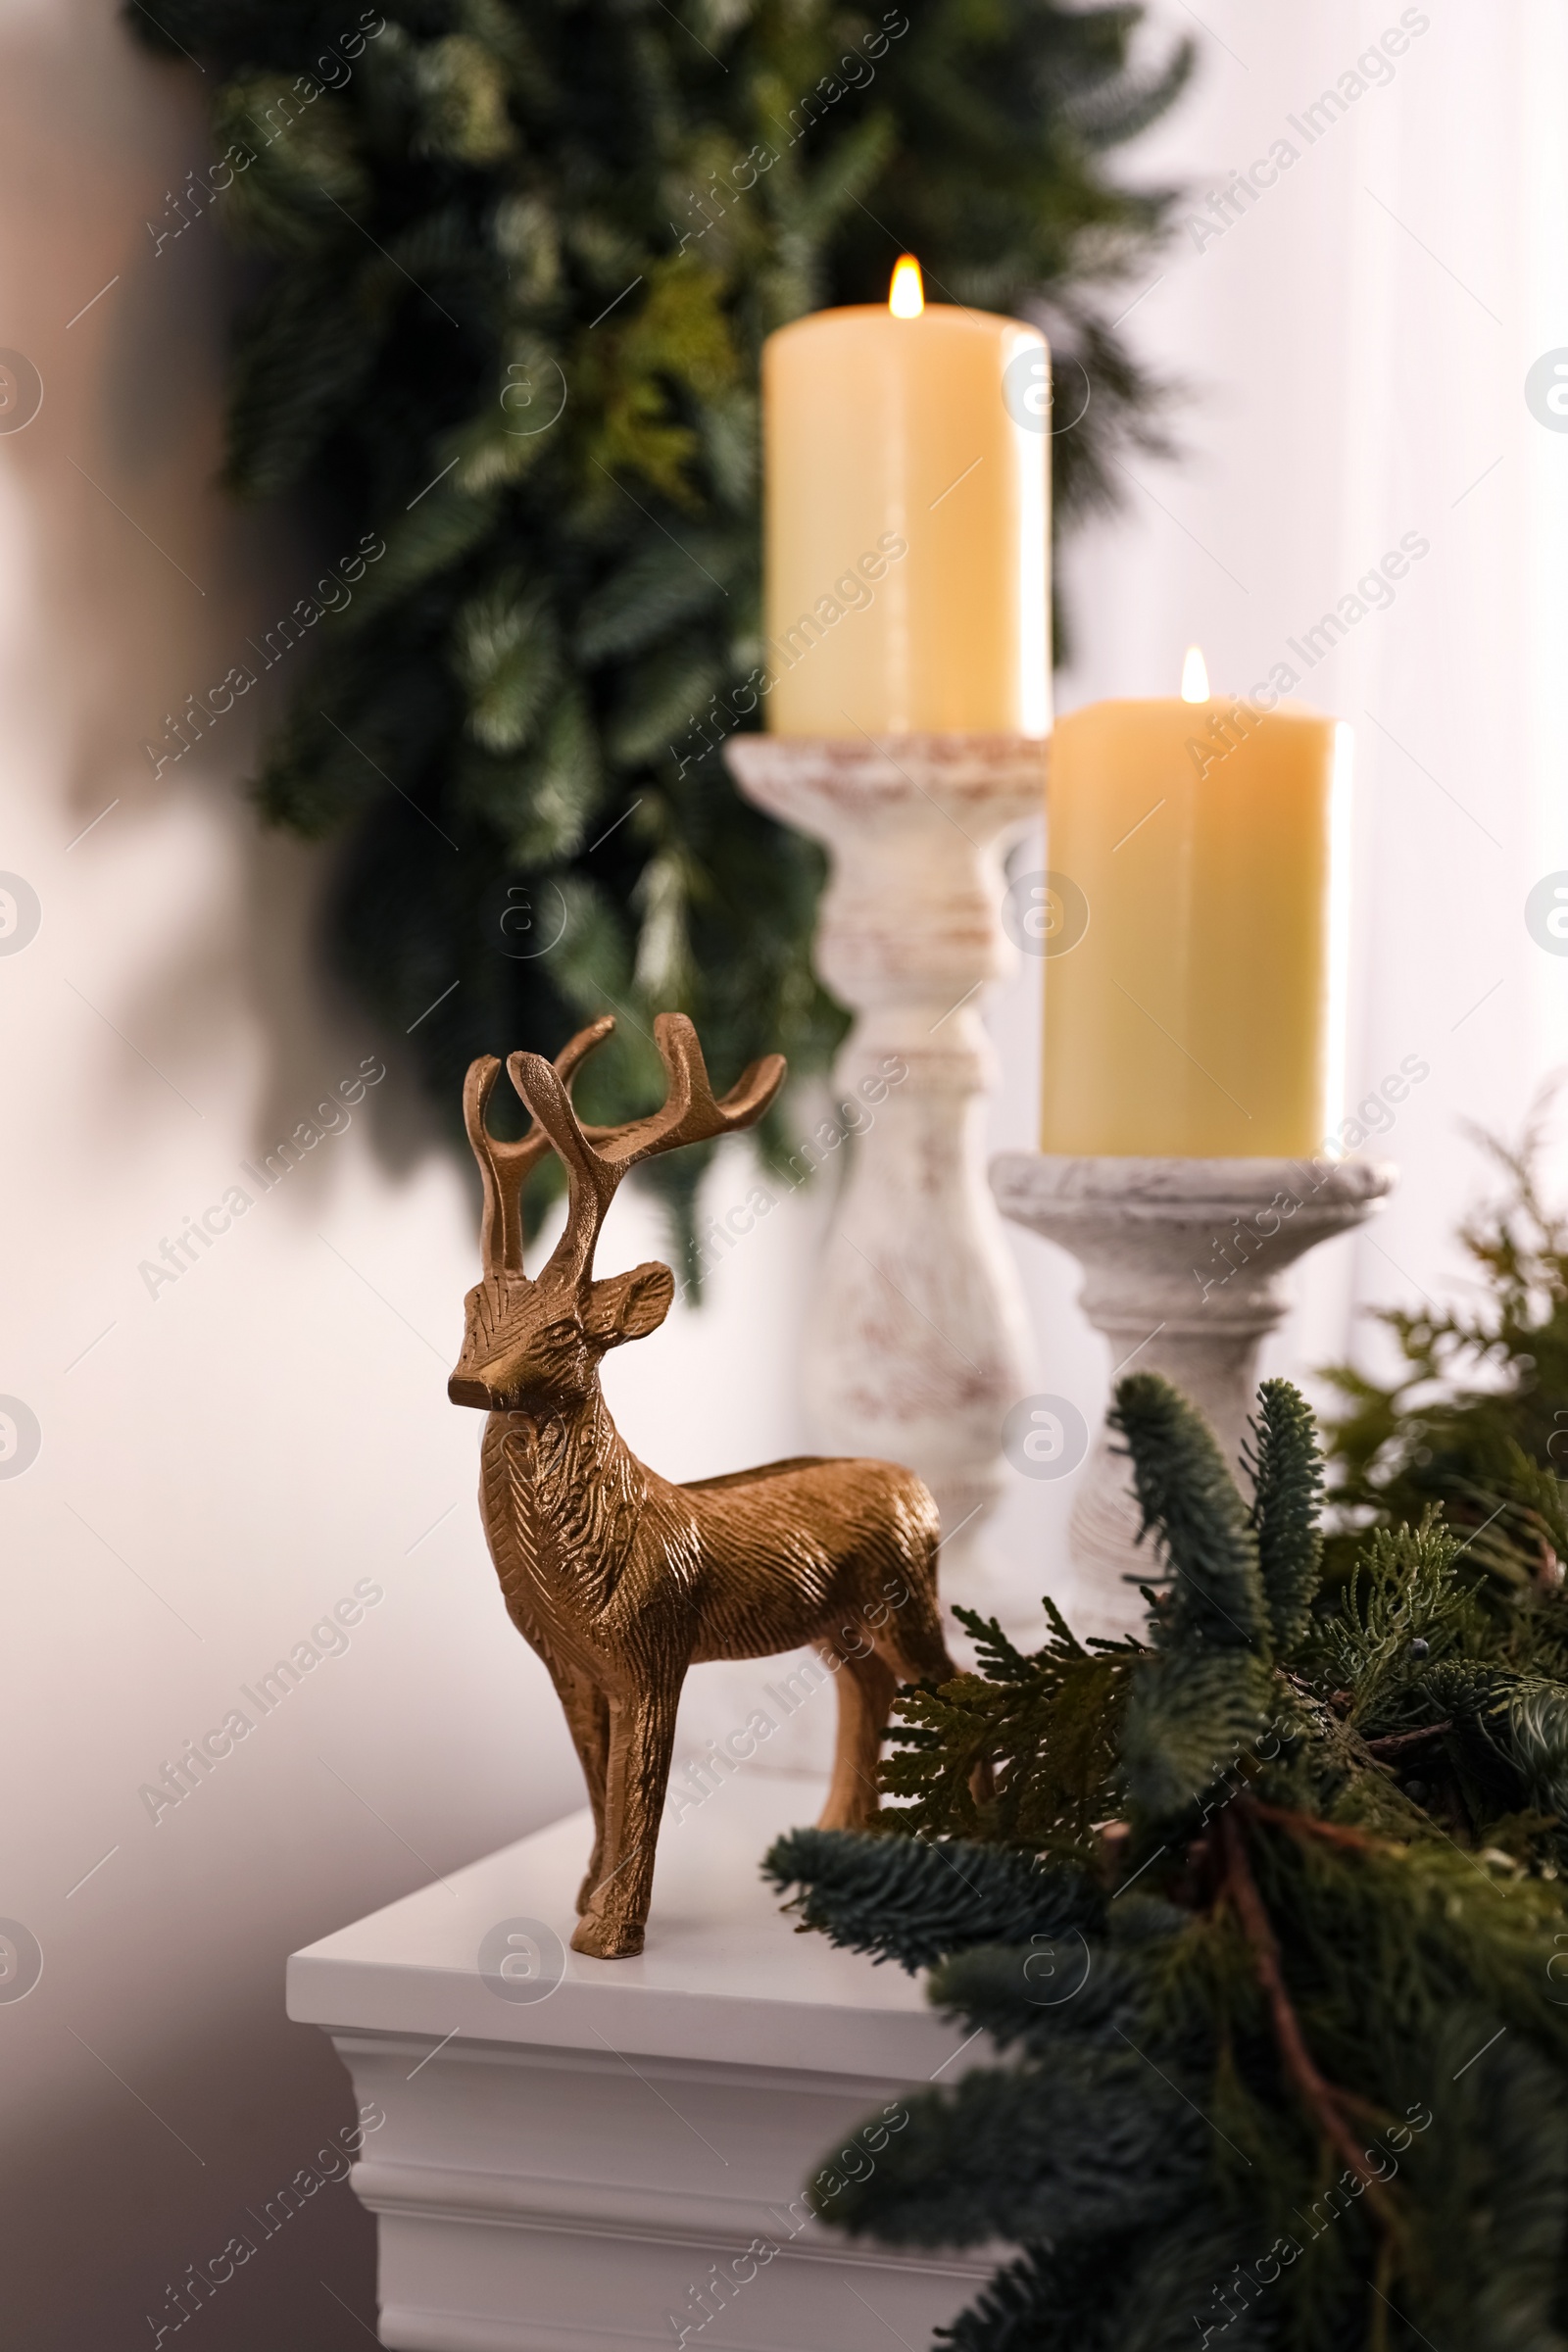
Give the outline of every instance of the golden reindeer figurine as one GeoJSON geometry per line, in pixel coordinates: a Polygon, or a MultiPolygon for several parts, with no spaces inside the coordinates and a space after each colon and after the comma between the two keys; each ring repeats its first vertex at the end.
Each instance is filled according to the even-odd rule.
{"type": "Polygon", "coordinates": [[[573,1949],[609,1960],[642,1950],[681,1685],[690,1662],[764,1656],[810,1642],[838,1669],[838,1743],[822,1826],[862,1827],[877,1811],[876,1761],[898,1681],[952,1676],[936,1600],[937,1508],[913,1473],[877,1460],[802,1457],[678,1486],[639,1462],[616,1432],[600,1390],[600,1363],[607,1349],[656,1331],[673,1300],[673,1275],[660,1262],[595,1280],[595,1243],[621,1177],[652,1155],[749,1128],[767,1109],[786,1074],[781,1055],[753,1064],[722,1102],[713,1099],[696,1033],[684,1015],[662,1014],[654,1025],[668,1087],[662,1109],[615,1128],[583,1127],[570,1103],[570,1082],[583,1059],[614,1027],[608,1016],[576,1035],[552,1065],[536,1054],[514,1053],[506,1067],[533,1121],[520,1142],[498,1142],[485,1121],[500,1063],[486,1055],[468,1068],[465,1122],[483,1176],[482,1282],[466,1296],[464,1348],[448,1389],[453,1402],[487,1410],[479,1500],[509,1615],[549,1668],[584,1770],[595,1820],[595,1846],[579,1897],[573,1949]],[[538,1277],[523,1273],[520,1192],[525,1176],[553,1146],[567,1172],[565,1230],[538,1277]]]}

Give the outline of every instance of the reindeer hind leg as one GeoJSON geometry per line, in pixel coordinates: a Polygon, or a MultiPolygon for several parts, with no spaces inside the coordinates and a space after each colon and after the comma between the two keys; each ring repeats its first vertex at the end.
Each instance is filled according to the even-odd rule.
{"type": "MultiPolygon", "coordinates": [[[[953,1679],[958,1671],[947,1648],[935,1581],[935,1547],[924,1567],[924,1573],[910,1566],[906,1579],[908,1598],[877,1638],[877,1646],[900,1681],[926,1681],[940,1685],[953,1679]]],[[[970,1792],[977,1804],[989,1802],[996,1794],[995,1773],[990,1756],[978,1757],[969,1776],[970,1792]]]]}
{"type": "Polygon", "coordinates": [[[902,1575],[904,1595],[873,1634],[876,1646],[901,1681],[948,1682],[958,1671],[947,1648],[936,1586],[936,1548],[934,1544],[919,1558],[904,1560],[902,1575]]]}
{"type": "Polygon", "coordinates": [[[897,1686],[896,1671],[872,1649],[860,1654],[843,1656],[838,1673],[838,1723],[834,1764],[827,1799],[817,1826],[827,1829],[863,1829],[873,1821],[878,1811],[877,1769],[881,1744],[897,1686]]]}

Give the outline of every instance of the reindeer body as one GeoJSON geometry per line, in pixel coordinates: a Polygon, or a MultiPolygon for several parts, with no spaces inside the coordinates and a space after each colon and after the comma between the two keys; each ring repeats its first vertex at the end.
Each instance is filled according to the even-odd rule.
{"type": "Polygon", "coordinates": [[[520,1145],[498,1145],[484,1127],[484,1107],[499,1064],[476,1063],[468,1078],[469,1132],[486,1177],[485,1279],[470,1296],[464,1354],[450,1384],[454,1401],[490,1406],[481,1454],[481,1509],[509,1615],[550,1670],[583,1766],[597,1828],[573,1948],[610,1959],[641,1950],[681,1685],[690,1662],[763,1656],[812,1643],[838,1671],[839,1738],[823,1827],[862,1827],[876,1812],[875,1761],[898,1681],[951,1676],[936,1598],[937,1510],[913,1473],[880,1461],[801,1457],[680,1487],[643,1465],[616,1433],[598,1382],[605,1349],[658,1327],[674,1290],[667,1268],[652,1264],[595,1284],[591,1247],[614,1182],[636,1156],[755,1120],[784,1075],[751,1071],[721,1105],[712,1102],[690,1023],[662,1015],[657,1038],[670,1073],[672,1110],[615,1131],[581,1130],[564,1090],[578,1060],[612,1025],[605,1021],[572,1042],[554,1070],[534,1055],[513,1055],[509,1067],[537,1123],[520,1145]],[[522,1276],[515,1194],[530,1157],[554,1144],[574,1182],[567,1233],[537,1283],[522,1276]],[[599,1168],[597,1216],[581,1204],[599,1168]]]}

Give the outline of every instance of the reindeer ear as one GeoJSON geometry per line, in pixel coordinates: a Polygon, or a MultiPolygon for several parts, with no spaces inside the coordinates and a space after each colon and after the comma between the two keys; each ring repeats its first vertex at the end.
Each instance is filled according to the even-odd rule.
{"type": "Polygon", "coordinates": [[[606,1348],[646,1337],[659,1328],[668,1312],[674,1294],[674,1279],[669,1267],[652,1260],[622,1274],[593,1282],[583,1322],[586,1336],[606,1348]]]}

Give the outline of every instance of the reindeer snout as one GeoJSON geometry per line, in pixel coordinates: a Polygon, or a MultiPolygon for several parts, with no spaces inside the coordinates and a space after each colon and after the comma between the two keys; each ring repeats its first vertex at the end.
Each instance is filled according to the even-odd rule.
{"type": "Polygon", "coordinates": [[[448,1389],[449,1398],[454,1404],[489,1411],[494,1405],[493,1395],[486,1383],[474,1376],[454,1373],[449,1380],[448,1389]]]}

